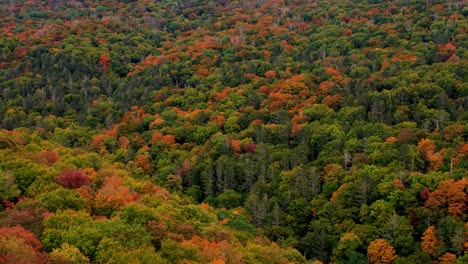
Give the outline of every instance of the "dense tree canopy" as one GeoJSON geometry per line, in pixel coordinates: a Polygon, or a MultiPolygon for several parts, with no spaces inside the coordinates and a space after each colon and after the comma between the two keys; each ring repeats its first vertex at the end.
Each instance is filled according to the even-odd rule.
{"type": "Polygon", "coordinates": [[[140,263],[305,263],[465,263],[468,256],[468,152],[467,7],[464,2],[451,0],[345,1],[224,0],[88,1],[7,1],[0,5],[0,231],[0,262],[31,263],[140,263]]]}

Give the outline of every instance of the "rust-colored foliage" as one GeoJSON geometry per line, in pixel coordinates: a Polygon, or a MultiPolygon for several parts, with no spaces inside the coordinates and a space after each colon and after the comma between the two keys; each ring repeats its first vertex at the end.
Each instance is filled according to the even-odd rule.
{"type": "Polygon", "coordinates": [[[147,172],[151,171],[152,167],[150,160],[150,155],[147,153],[143,154],[140,154],[135,156],[134,162],[136,167],[143,169],[146,173],[147,172]]]}
{"type": "Polygon", "coordinates": [[[231,141],[230,139],[230,145],[236,156],[239,156],[241,151],[241,145],[239,140],[232,139],[231,141]]]}
{"type": "Polygon", "coordinates": [[[468,248],[468,222],[466,222],[464,226],[465,228],[465,241],[463,245],[464,245],[465,250],[467,250],[468,248]]]}
{"type": "Polygon", "coordinates": [[[365,164],[369,162],[369,157],[364,153],[355,153],[352,160],[353,164],[363,163],[365,164]]]}
{"type": "Polygon", "coordinates": [[[328,66],[325,70],[326,73],[330,75],[331,75],[332,78],[336,78],[338,79],[342,78],[342,74],[337,70],[333,68],[329,67],[328,66]]]}
{"type": "Polygon", "coordinates": [[[372,264],[390,263],[394,261],[397,257],[396,252],[395,254],[395,249],[383,239],[378,239],[371,242],[368,247],[367,252],[369,262],[372,264]]]}
{"type": "Polygon", "coordinates": [[[59,152],[55,150],[50,150],[52,151],[41,151],[39,155],[40,155],[41,160],[46,164],[49,165],[53,165],[60,157],[59,152]]]}
{"type": "Polygon", "coordinates": [[[417,147],[418,151],[426,157],[426,158],[429,157],[434,154],[436,148],[434,143],[428,138],[423,138],[418,142],[418,146],[417,147]]]}
{"type": "Polygon", "coordinates": [[[104,134],[97,134],[99,135],[94,135],[91,140],[92,140],[92,144],[94,148],[99,149],[103,147],[103,143],[106,138],[108,138],[108,136],[104,134]]]}
{"type": "Polygon", "coordinates": [[[455,264],[456,262],[456,255],[448,252],[446,253],[440,257],[439,256],[438,262],[439,260],[438,264],[455,264]]]}
{"type": "Polygon", "coordinates": [[[435,226],[430,226],[429,228],[425,230],[422,237],[421,238],[421,247],[423,251],[434,257],[436,257],[436,249],[438,242],[439,244],[438,239],[435,233],[435,226]]]}
{"type": "Polygon", "coordinates": [[[166,143],[170,145],[174,145],[176,143],[175,136],[171,135],[164,135],[161,140],[161,141],[166,143]]]}
{"type": "Polygon", "coordinates": [[[272,111],[277,111],[283,108],[284,107],[284,103],[281,101],[278,100],[271,102],[269,106],[269,110],[272,111]]]}
{"type": "Polygon", "coordinates": [[[333,95],[328,95],[323,99],[322,104],[323,104],[331,108],[332,108],[336,109],[341,103],[343,99],[343,96],[340,94],[337,94],[333,95]]]}
{"type": "Polygon", "coordinates": [[[197,76],[204,77],[208,77],[210,75],[210,71],[208,69],[204,68],[200,69],[199,69],[196,74],[197,76]]]}
{"type": "MultiPolygon", "coordinates": [[[[267,248],[267,242],[252,241],[247,211],[238,219],[229,217],[212,225],[204,220],[180,223],[178,213],[187,199],[173,196],[155,182],[177,193],[187,193],[196,200],[217,201],[220,190],[232,189],[246,200],[249,213],[259,215],[266,234],[280,242],[294,236],[299,242],[296,246],[308,257],[318,257],[325,263],[350,261],[329,240],[362,224],[360,235],[365,245],[384,233],[389,242],[377,239],[369,247],[370,263],[386,263],[396,256],[389,243],[407,260],[420,245],[408,245],[415,236],[421,236],[420,227],[448,216],[467,221],[467,182],[462,179],[468,156],[464,118],[464,48],[466,35],[464,10],[440,1],[404,1],[402,8],[392,1],[295,1],[276,0],[236,1],[130,1],[50,1],[24,0],[0,4],[1,88],[2,128],[29,127],[37,130],[16,129],[0,140],[0,168],[6,172],[7,192],[13,185],[25,195],[46,200],[55,182],[74,190],[65,192],[98,221],[107,217],[119,218],[121,207],[136,202],[141,214],[158,220],[146,226],[157,248],[167,237],[191,243],[190,248],[200,247],[193,258],[202,263],[242,263],[242,259],[217,248],[225,238],[236,247],[244,247],[245,262],[288,263],[284,258],[268,261],[277,249],[267,248]],[[413,225],[406,234],[384,232],[391,226],[365,221],[372,212],[362,202],[370,206],[378,199],[389,202],[384,209],[395,210],[413,225]],[[313,167],[321,175],[304,174],[305,183],[317,184],[319,193],[303,204],[303,188],[289,188],[293,166],[313,167]],[[339,216],[331,225],[316,226],[335,233],[328,236],[302,237],[317,220],[303,215],[301,208],[314,215],[325,210],[323,218],[339,216]],[[94,168],[60,172],[74,166],[68,163],[85,163],[94,168]],[[348,214],[358,211],[364,223],[350,224],[348,214]],[[46,170],[61,173],[51,183],[46,170]],[[352,157],[352,166],[342,166],[351,159],[342,149],[348,149],[352,157]],[[441,127],[441,131],[429,132],[433,126],[441,127]],[[99,156],[87,156],[89,151],[103,154],[99,156]],[[319,241],[321,254],[314,254],[319,241]],[[401,170],[401,179],[391,176],[401,170]],[[229,164],[224,164],[225,153],[229,156],[229,164]],[[261,192],[258,198],[247,194],[261,192]],[[447,175],[456,180],[443,181],[447,175]],[[114,128],[98,131],[96,127],[114,128]],[[75,148],[61,147],[59,142],[75,148]],[[164,215],[165,206],[172,211],[164,215]],[[197,233],[206,238],[193,238],[197,233]],[[56,141],[48,144],[46,138],[56,141]]],[[[22,225],[26,229],[44,237],[42,223],[48,212],[38,203],[36,211],[16,200],[18,195],[10,195],[0,215],[0,226],[22,225]]],[[[453,255],[444,253],[463,254],[453,241],[438,242],[433,229],[434,241],[426,235],[423,239],[435,262],[453,263],[453,255]]],[[[104,241],[79,247],[93,246],[99,251],[114,244],[104,241]]],[[[219,217],[232,213],[209,208],[210,212],[219,217]]],[[[21,238],[15,237],[10,242],[25,246],[21,238]]],[[[95,252],[91,261],[99,261],[102,252],[95,252]]],[[[191,262],[174,257],[169,262],[191,262]]],[[[463,237],[457,228],[457,246],[463,237]]],[[[21,262],[0,257],[0,262],[21,262]]],[[[358,259],[363,251],[359,248],[353,257],[358,259]]],[[[157,256],[165,259],[168,255],[163,250],[157,256]]],[[[437,229],[449,228],[439,222],[437,229]]],[[[64,231],[61,237],[71,240],[64,231]]]]}
{"type": "Polygon", "coordinates": [[[452,125],[446,126],[443,130],[444,139],[448,141],[450,141],[457,137],[463,137],[464,135],[464,126],[459,124],[454,124],[452,125]]]}
{"type": "Polygon", "coordinates": [[[281,40],[280,42],[282,46],[285,51],[292,51],[294,48],[294,46],[290,45],[287,40],[281,40]]]}
{"type": "Polygon", "coordinates": [[[468,157],[468,143],[464,144],[462,144],[464,145],[460,147],[459,152],[458,150],[459,155],[464,155],[462,156],[468,157]]]}
{"type": "Polygon", "coordinates": [[[272,70],[268,70],[270,71],[266,71],[264,74],[265,78],[270,79],[270,80],[276,78],[277,76],[277,75],[276,71],[272,70]]]}
{"type": "Polygon", "coordinates": [[[465,189],[468,185],[468,178],[463,178],[463,179],[456,181],[452,179],[447,180],[440,183],[436,190],[429,194],[428,200],[424,203],[427,208],[436,209],[442,208],[447,210],[448,213],[458,218],[462,216],[464,211],[466,211],[468,198],[465,189]]]}
{"type": "Polygon", "coordinates": [[[149,127],[152,128],[156,127],[164,123],[165,121],[165,120],[161,118],[159,114],[155,114],[154,117],[155,118],[153,122],[151,123],[149,127]]]}
{"type": "Polygon", "coordinates": [[[391,136],[392,137],[388,137],[385,141],[386,143],[390,144],[394,144],[398,141],[397,140],[395,137],[391,136]]]}
{"type": "Polygon", "coordinates": [[[397,178],[398,179],[393,180],[393,185],[395,189],[399,189],[401,190],[405,189],[405,186],[401,179],[397,178]]]}
{"type": "Polygon", "coordinates": [[[13,234],[4,233],[5,230],[0,230],[0,263],[30,264],[31,263],[38,264],[42,264],[51,263],[48,255],[44,253],[37,252],[38,249],[27,240],[29,239],[25,239],[23,235],[17,235],[13,234]]]}
{"type": "Polygon", "coordinates": [[[166,222],[160,221],[149,221],[146,227],[151,236],[152,243],[157,247],[159,247],[161,242],[167,235],[168,226],[167,226],[166,222]]]}
{"type": "Polygon", "coordinates": [[[438,170],[443,164],[443,155],[446,150],[444,149],[439,152],[435,153],[432,155],[428,157],[429,162],[431,171],[432,170],[438,170]]]}
{"type": "Polygon", "coordinates": [[[133,201],[133,196],[127,187],[124,186],[124,180],[116,175],[111,177],[105,177],[103,185],[96,195],[94,203],[97,213],[103,214],[107,214],[122,207],[123,206],[133,201]]]}
{"type": "Polygon", "coordinates": [[[443,164],[443,154],[445,153],[446,149],[442,149],[441,151],[437,152],[435,152],[436,148],[435,144],[429,139],[427,138],[422,138],[418,143],[417,149],[424,157],[429,163],[429,169],[432,170],[438,170],[443,164]]]}
{"type": "Polygon", "coordinates": [[[161,141],[164,135],[160,132],[159,131],[155,131],[152,136],[151,140],[151,144],[152,142],[153,144],[161,141]]]}
{"type": "Polygon", "coordinates": [[[265,123],[263,121],[259,119],[256,119],[252,121],[251,124],[254,125],[262,125],[265,123]]]}
{"type": "Polygon", "coordinates": [[[123,136],[122,136],[118,138],[119,143],[122,149],[128,149],[129,145],[130,145],[130,141],[127,137],[123,136]]]}
{"type": "Polygon", "coordinates": [[[302,130],[302,125],[298,124],[294,124],[291,129],[291,135],[295,135],[300,131],[302,130]]]}
{"type": "Polygon", "coordinates": [[[381,68],[383,69],[389,66],[390,65],[392,64],[387,60],[384,60],[381,64],[381,68]]]}
{"type": "Polygon", "coordinates": [[[398,143],[402,145],[416,143],[417,140],[417,136],[416,135],[412,130],[408,129],[404,128],[406,129],[401,129],[396,138],[398,143]]]}
{"type": "Polygon", "coordinates": [[[316,91],[315,95],[328,95],[332,87],[333,88],[335,86],[335,82],[331,81],[324,81],[321,83],[320,84],[318,88],[318,91],[316,91]]]}
{"type": "Polygon", "coordinates": [[[306,123],[309,119],[309,117],[302,112],[304,111],[300,111],[300,112],[293,116],[293,118],[291,120],[292,124],[296,125],[297,124],[301,124],[306,123]]]}
{"type": "Polygon", "coordinates": [[[147,56],[142,63],[145,66],[157,65],[160,64],[164,57],[165,56],[155,56],[150,54],[150,55],[147,56]]]}
{"type": "Polygon", "coordinates": [[[216,123],[217,127],[222,127],[226,122],[226,118],[224,116],[220,115],[214,115],[210,117],[210,122],[216,123]]]}
{"type": "Polygon", "coordinates": [[[409,53],[397,53],[391,58],[392,62],[405,61],[411,62],[415,62],[417,60],[417,56],[415,54],[409,53]]]}
{"type": "Polygon", "coordinates": [[[122,119],[122,123],[127,123],[127,124],[133,121],[133,122],[140,123],[142,119],[150,115],[143,109],[138,106],[132,106],[130,110],[130,111],[125,113],[122,119]]]}
{"type": "Polygon", "coordinates": [[[184,176],[185,176],[187,172],[191,169],[192,165],[189,159],[184,159],[182,162],[181,166],[180,166],[178,174],[183,177],[184,176]]]}
{"type": "Polygon", "coordinates": [[[336,200],[341,192],[346,188],[347,184],[345,183],[344,183],[338,188],[339,189],[333,192],[331,198],[330,196],[330,201],[332,202],[336,200]]]}
{"type": "Polygon", "coordinates": [[[42,247],[42,245],[35,235],[21,226],[15,226],[13,227],[1,227],[0,230],[1,237],[15,237],[19,238],[24,241],[24,243],[30,246],[35,250],[40,250],[42,247]]]}
{"type": "Polygon", "coordinates": [[[437,52],[442,61],[448,60],[450,58],[454,55],[456,51],[456,47],[454,46],[452,42],[448,42],[447,44],[438,46],[437,52]]]}
{"type": "Polygon", "coordinates": [[[457,149],[456,147],[457,153],[455,157],[450,161],[453,162],[452,166],[455,166],[461,161],[468,158],[468,143],[463,144],[463,143],[459,145],[458,144],[457,149]]]}
{"type": "Polygon", "coordinates": [[[106,130],[105,129],[104,134],[108,136],[108,137],[112,137],[117,138],[119,131],[119,127],[120,126],[116,125],[111,128],[113,129],[106,130]]]}
{"type": "Polygon", "coordinates": [[[109,68],[110,61],[110,57],[109,57],[105,55],[101,55],[99,59],[99,62],[98,62],[101,66],[103,70],[107,70],[108,66],[109,68]]]}
{"type": "Polygon", "coordinates": [[[194,245],[198,247],[202,255],[212,263],[244,263],[243,255],[236,250],[234,246],[225,240],[219,241],[221,242],[209,241],[208,239],[199,237],[200,236],[194,236],[189,240],[182,242],[182,245],[194,245]]]}

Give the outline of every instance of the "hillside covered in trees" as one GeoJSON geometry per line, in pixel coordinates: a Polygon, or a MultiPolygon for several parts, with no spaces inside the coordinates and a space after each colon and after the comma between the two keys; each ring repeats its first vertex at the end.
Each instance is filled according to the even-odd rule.
{"type": "Polygon", "coordinates": [[[468,7],[464,1],[448,0],[347,1],[271,0],[153,0],[53,1],[20,0],[0,1],[0,262],[10,263],[424,263],[468,263],[468,7]]]}

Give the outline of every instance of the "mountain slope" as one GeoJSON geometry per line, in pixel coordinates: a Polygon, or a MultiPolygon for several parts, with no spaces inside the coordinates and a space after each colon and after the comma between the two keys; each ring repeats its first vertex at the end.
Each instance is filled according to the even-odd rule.
{"type": "MultiPolygon", "coordinates": [[[[260,252],[274,251],[271,262],[302,261],[295,251],[275,247],[295,247],[306,259],[338,263],[416,263],[465,261],[467,236],[467,119],[467,8],[462,1],[164,1],[11,1],[0,5],[2,27],[0,42],[0,116],[3,133],[0,144],[5,160],[0,163],[6,188],[1,195],[5,205],[4,220],[12,216],[19,197],[33,199],[36,209],[56,213],[53,217],[78,215],[93,242],[91,246],[80,244],[66,228],[43,231],[52,224],[43,219],[35,234],[41,241],[45,253],[60,248],[84,255],[93,261],[107,261],[109,247],[137,249],[133,246],[109,240],[120,228],[135,232],[145,229],[142,241],[153,240],[140,251],[121,252],[118,259],[141,258],[146,255],[177,262],[174,256],[201,251],[193,261],[214,261],[202,247],[234,247],[226,261],[242,256],[245,262],[255,262],[260,252]],[[169,190],[168,199],[175,209],[146,204],[133,195],[151,196],[156,191],[142,188],[147,185],[165,193],[158,185],[169,190]],[[149,218],[133,226],[124,215],[134,209],[149,218]],[[231,245],[221,245],[222,239],[210,237],[207,225],[232,238],[231,245]],[[184,218],[186,206],[201,213],[205,220],[184,218]],[[160,218],[158,210],[174,212],[175,224],[160,218]],[[155,235],[169,248],[173,245],[180,251],[169,253],[153,241],[155,235]],[[118,208],[106,194],[120,192],[118,208]],[[209,204],[217,209],[188,205],[189,201],[209,204]],[[51,170],[43,165],[31,165],[31,159],[52,166],[51,170]],[[57,197],[69,197],[69,204],[60,204],[57,197]],[[276,244],[252,238],[266,236],[276,244]],[[230,223],[242,230],[222,229],[230,223]],[[101,178],[91,179],[93,169],[101,178]],[[12,154],[18,161],[9,160],[12,154]]],[[[14,223],[2,222],[2,226],[15,227],[14,223]]]]}

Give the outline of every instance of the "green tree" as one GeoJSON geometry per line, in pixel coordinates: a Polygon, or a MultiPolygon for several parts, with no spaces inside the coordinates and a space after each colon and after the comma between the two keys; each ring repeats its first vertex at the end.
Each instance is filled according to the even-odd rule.
{"type": "Polygon", "coordinates": [[[60,187],[53,191],[47,192],[42,194],[38,197],[40,202],[44,203],[47,209],[52,212],[55,212],[59,210],[67,210],[65,209],[79,210],[84,209],[88,201],[87,199],[81,197],[80,194],[72,190],[70,190],[60,187]]]}
{"type": "Polygon", "coordinates": [[[61,245],[61,247],[53,250],[50,255],[51,256],[51,260],[55,262],[64,262],[74,264],[85,264],[90,262],[88,258],[82,254],[78,248],[74,246],[65,243],[61,245]]]}
{"type": "Polygon", "coordinates": [[[15,183],[15,178],[9,173],[4,171],[0,171],[0,200],[8,200],[12,198],[18,197],[21,193],[21,192],[18,187],[15,183]]]}
{"type": "Polygon", "coordinates": [[[217,203],[218,207],[222,208],[231,209],[242,205],[243,203],[243,199],[241,194],[233,190],[227,190],[219,195],[217,198],[217,203]]]}

